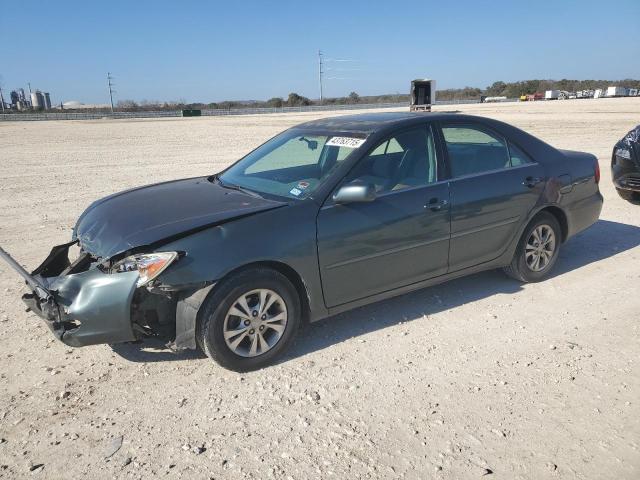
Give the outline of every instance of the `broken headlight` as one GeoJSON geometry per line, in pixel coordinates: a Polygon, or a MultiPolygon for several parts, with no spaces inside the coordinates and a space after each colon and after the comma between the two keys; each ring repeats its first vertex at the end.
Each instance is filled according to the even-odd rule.
{"type": "Polygon", "coordinates": [[[118,273],[136,271],[140,274],[137,283],[138,287],[144,286],[161,274],[170,264],[178,258],[178,252],[158,252],[149,254],[140,254],[129,256],[118,262],[110,269],[111,273],[118,273]]]}

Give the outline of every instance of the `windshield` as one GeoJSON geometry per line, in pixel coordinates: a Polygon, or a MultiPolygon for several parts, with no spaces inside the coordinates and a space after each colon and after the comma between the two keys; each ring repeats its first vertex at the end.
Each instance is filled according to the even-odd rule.
{"type": "Polygon", "coordinates": [[[232,187],[239,187],[257,192],[298,199],[310,196],[338,165],[366,140],[352,136],[315,134],[300,130],[289,130],[275,137],[245,157],[220,176],[222,183],[232,187]]]}

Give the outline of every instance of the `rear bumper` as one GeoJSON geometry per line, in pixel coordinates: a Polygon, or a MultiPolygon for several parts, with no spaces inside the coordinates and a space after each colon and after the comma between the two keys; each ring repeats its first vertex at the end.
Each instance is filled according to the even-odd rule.
{"type": "Polygon", "coordinates": [[[598,221],[601,212],[603,207],[603,196],[599,190],[594,194],[584,198],[569,205],[567,209],[570,213],[569,222],[569,229],[567,239],[589,227],[598,221]]]}
{"type": "Polygon", "coordinates": [[[80,273],[65,273],[70,270],[60,258],[67,254],[69,245],[54,247],[55,255],[50,255],[35,272],[46,272],[47,277],[42,274],[31,275],[46,288],[49,297],[45,299],[35,291],[25,294],[22,298],[29,309],[42,318],[55,336],[66,345],[76,347],[96,344],[125,342],[137,340],[132,327],[131,310],[132,300],[137,286],[138,272],[128,272],[113,274],[105,273],[94,266],[80,273]]]}

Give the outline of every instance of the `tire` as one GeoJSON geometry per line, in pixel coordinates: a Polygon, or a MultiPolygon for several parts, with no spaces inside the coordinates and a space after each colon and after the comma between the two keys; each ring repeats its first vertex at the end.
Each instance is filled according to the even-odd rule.
{"type": "Polygon", "coordinates": [[[532,219],[525,229],[522,236],[519,241],[513,258],[509,266],[505,267],[504,272],[509,276],[519,281],[527,283],[536,282],[540,281],[547,277],[557,260],[562,237],[560,225],[557,220],[552,214],[545,212],[541,212],[532,219]],[[545,253],[541,254],[537,254],[536,248],[539,247],[530,244],[537,242],[534,232],[544,232],[551,231],[553,234],[553,248],[550,253],[550,243],[540,247],[545,253]],[[535,261],[536,256],[543,258],[545,260],[540,260],[536,266],[535,261]],[[525,251],[529,252],[529,255],[525,255],[525,251]]]}
{"type": "Polygon", "coordinates": [[[628,190],[620,189],[616,189],[619,196],[623,199],[627,201],[633,201],[640,200],[640,194],[636,192],[628,190]]]}
{"type": "Polygon", "coordinates": [[[296,334],[301,322],[301,303],[296,289],[284,275],[274,270],[266,268],[252,268],[238,273],[220,283],[207,298],[200,309],[196,334],[197,342],[206,355],[222,366],[231,370],[242,372],[259,369],[269,364],[289,347],[296,334]],[[260,299],[269,308],[262,314],[260,299]],[[284,322],[278,319],[284,312],[284,322]]]}

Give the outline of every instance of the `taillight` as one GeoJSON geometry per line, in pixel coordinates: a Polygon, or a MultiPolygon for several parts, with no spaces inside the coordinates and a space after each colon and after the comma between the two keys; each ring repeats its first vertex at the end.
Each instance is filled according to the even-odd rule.
{"type": "Polygon", "coordinates": [[[600,180],[600,168],[598,160],[596,158],[595,163],[595,171],[594,173],[595,183],[598,184],[600,180]]]}

